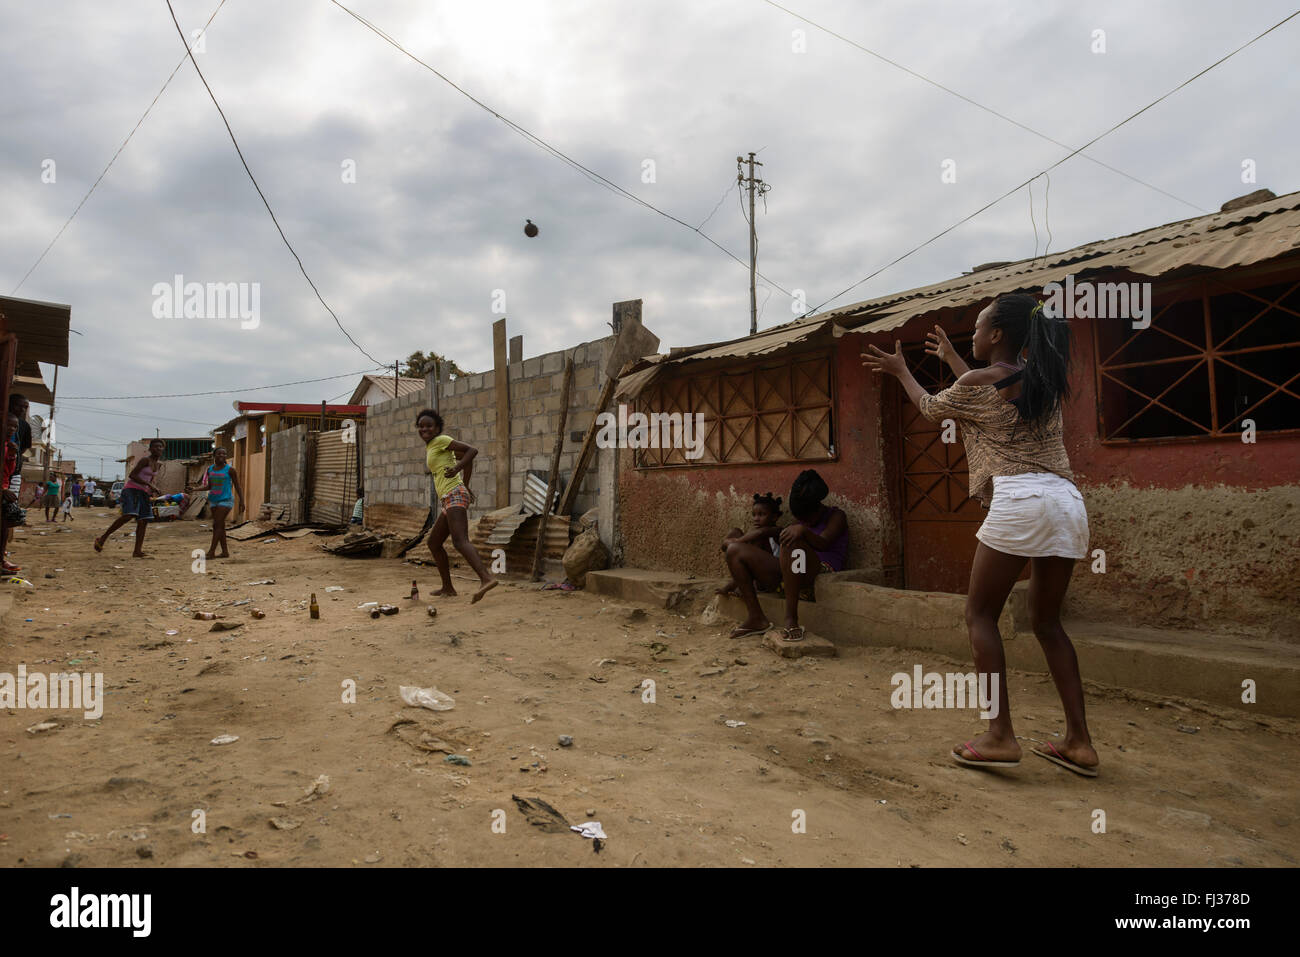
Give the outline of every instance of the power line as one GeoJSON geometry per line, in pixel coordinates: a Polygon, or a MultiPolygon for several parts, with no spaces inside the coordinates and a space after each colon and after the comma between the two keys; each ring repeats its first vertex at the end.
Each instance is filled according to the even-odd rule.
{"type": "Polygon", "coordinates": [[[990,208],[1041,176],[1056,168],[1098,141],[1131,121],[1265,36],[1300,14],[1298,10],[1219,59],[1158,98],[1096,136],[1067,155],[940,232],[824,301],[804,315],[812,315],[829,303],[866,282],[990,208]]]}
{"type": "MultiPolygon", "coordinates": [[[[771,0],[762,1],[780,10],[916,78],[1063,149],[1072,149],[1069,145],[1041,132],[930,78],[811,20],[771,0]]],[[[1084,158],[1102,167],[1203,213],[1209,211],[1193,203],[1093,157],[1085,154],[1084,158]]]]}
{"type": "MultiPolygon", "coordinates": [[[[217,109],[221,117],[242,164],[254,187],[262,201],[283,241],[297,262],[300,270],[321,303],[330,314],[343,334],[356,349],[373,362],[381,366],[385,364],[366,351],[348,332],[334,311],[324,299],[316,285],[307,272],[301,259],[283,231],[265,195],[256,180],[244,156],[226,116],[193,56],[189,47],[186,43],[186,54],[217,109]]],[[[171,1],[167,0],[169,11],[183,44],[185,44],[185,35],[177,20],[171,1]]]]}
{"type": "MultiPolygon", "coordinates": [[[[187,45],[187,54],[182,56],[178,63],[135,125],[63,225],[12,291],[11,295],[15,294],[42,261],[67,228],[102,180],[123,150],[143,123],[185,61],[188,51],[187,45]]],[[[227,0],[220,1],[200,32],[201,37],[227,0]]]]}
{"type": "MultiPolygon", "coordinates": [[[[432,73],[463,96],[536,146],[575,169],[597,184],[698,234],[748,271],[749,265],[702,231],[702,227],[696,227],[657,207],[587,167],[508,118],[492,107],[472,95],[434,67],[409,51],[400,43],[388,34],[337,0],[331,0],[332,3],[403,54],[432,73]]],[[[788,290],[764,276],[764,280],[787,295],[793,296],[788,290]]]]}
{"type": "Polygon", "coordinates": [[[374,367],[364,370],[331,376],[262,386],[188,393],[127,396],[67,396],[66,399],[77,400],[139,400],[190,397],[197,397],[247,392],[327,381],[370,373],[379,368],[388,369],[387,365],[374,367]]]}
{"type": "Polygon", "coordinates": [[[123,417],[153,421],[164,421],[177,422],[204,426],[210,429],[214,427],[211,423],[153,415],[121,412],[112,412],[81,406],[65,405],[60,402],[60,407],[65,410],[71,410],[85,413],[123,417]]]}

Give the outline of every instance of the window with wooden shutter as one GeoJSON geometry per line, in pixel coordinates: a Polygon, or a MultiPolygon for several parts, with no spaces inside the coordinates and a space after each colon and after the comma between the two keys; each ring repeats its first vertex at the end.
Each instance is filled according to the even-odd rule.
{"type": "Polygon", "coordinates": [[[647,415],[655,413],[703,414],[703,454],[697,459],[688,459],[684,448],[652,448],[635,450],[637,468],[663,468],[706,465],[737,465],[763,463],[823,462],[834,458],[832,356],[828,353],[815,353],[679,375],[652,385],[638,400],[636,410],[647,415]]]}

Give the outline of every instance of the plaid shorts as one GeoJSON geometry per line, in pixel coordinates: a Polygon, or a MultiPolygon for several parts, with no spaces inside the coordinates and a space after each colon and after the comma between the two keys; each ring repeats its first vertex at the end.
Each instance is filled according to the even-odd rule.
{"type": "Polygon", "coordinates": [[[471,496],[468,488],[462,484],[452,489],[452,490],[440,499],[443,511],[458,507],[460,508],[467,509],[471,503],[471,496]]]}

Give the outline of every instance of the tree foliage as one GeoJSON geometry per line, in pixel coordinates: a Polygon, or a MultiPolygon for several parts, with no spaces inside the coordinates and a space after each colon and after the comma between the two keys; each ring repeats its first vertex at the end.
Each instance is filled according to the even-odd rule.
{"type": "Polygon", "coordinates": [[[442,368],[448,370],[451,377],[460,377],[475,374],[467,370],[463,369],[454,360],[450,360],[431,350],[427,354],[421,350],[417,350],[408,356],[405,367],[401,373],[404,377],[423,378],[435,369],[435,363],[441,363],[442,368]]]}

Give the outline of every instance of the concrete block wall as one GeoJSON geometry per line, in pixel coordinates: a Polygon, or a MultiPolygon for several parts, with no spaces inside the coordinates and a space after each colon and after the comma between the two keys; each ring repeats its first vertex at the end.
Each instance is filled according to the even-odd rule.
{"type": "MultiPolygon", "coordinates": [[[[457,440],[479,448],[469,484],[476,500],[470,511],[471,520],[508,502],[496,502],[496,470],[502,466],[510,470],[510,502],[521,502],[527,470],[549,470],[559,418],[565,359],[572,355],[575,367],[560,463],[560,476],[571,475],[582,443],[581,438],[592,421],[614,337],[609,337],[510,364],[510,453],[508,462],[500,463],[496,443],[495,373],[490,370],[443,383],[437,405],[444,417],[445,431],[457,440]]],[[[425,509],[430,502],[430,479],[413,421],[420,408],[432,405],[434,382],[429,379],[425,391],[370,406],[367,417],[364,457],[367,508],[378,504],[425,509]]],[[[592,457],[574,508],[575,515],[595,507],[598,502],[601,472],[597,456],[592,457]]]]}
{"type": "Polygon", "coordinates": [[[266,502],[290,506],[290,513],[286,517],[292,524],[306,521],[303,508],[304,490],[306,475],[306,458],[307,426],[300,425],[274,434],[270,437],[271,457],[271,477],[266,502]]]}
{"type": "Polygon", "coordinates": [[[426,389],[377,404],[368,407],[363,442],[363,479],[367,510],[377,504],[403,506],[418,509],[422,514],[431,503],[431,484],[425,461],[425,451],[415,428],[415,418],[420,410],[431,405],[431,393],[426,383],[426,389]]]}

